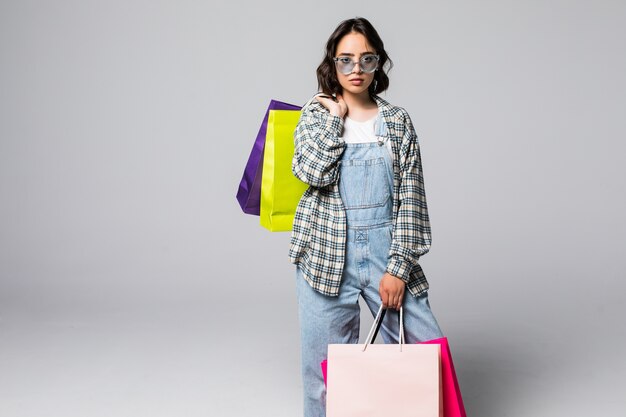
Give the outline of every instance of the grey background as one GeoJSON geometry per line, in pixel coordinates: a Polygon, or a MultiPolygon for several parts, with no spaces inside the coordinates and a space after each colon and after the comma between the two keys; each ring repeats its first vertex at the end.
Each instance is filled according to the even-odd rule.
{"type": "MultiPolygon", "coordinates": [[[[366,16],[378,30],[395,65],[390,74],[391,87],[383,97],[409,111],[421,141],[424,173],[433,233],[433,247],[421,262],[431,285],[430,304],[449,339],[469,416],[545,416],[624,415],[626,383],[624,300],[626,101],[626,5],[621,1],[317,2],[153,2],[135,1],[0,1],[0,416],[301,416],[300,348],[293,268],[287,257],[289,233],[270,233],[258,226],[258,218],[242,214],[234,196],[263,114],[271,98],[302,105],[316,90],[315,72],[328,36],[342,19],[366,16]]],[[[363,310],[362,333],[370,327],[370,313],[363,310]]]]}

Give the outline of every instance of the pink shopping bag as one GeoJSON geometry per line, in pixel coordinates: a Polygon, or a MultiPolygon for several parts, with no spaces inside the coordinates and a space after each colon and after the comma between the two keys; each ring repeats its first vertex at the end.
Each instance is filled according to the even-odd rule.
{"type": "MultiPolygon", "coordinates": [[[[443,413],[443,417],[466,417],[466,413],[455,370],[448,342],[447,337],[445,337],[419,343],[421,344],[439,344],[441,347],[441,373],[442,383],[443,413]]],[[[325,384],[327,384],[327,360],[322,360],[321,367],[325,384]]]]}
{"type": "MultiPolygon", "coordinates": [[[[365,344],[328,344],[326,417],[378,417],[383,416],[406,417],[442,417],[441,377],[440,344],[404,344],[403,329],[401,324],[400,329],[399,344],[372,344],[374,329],[381,320],[382,305],[365,344]]],[[[399,316],[402,323],[402,308],[399,316]]]]}

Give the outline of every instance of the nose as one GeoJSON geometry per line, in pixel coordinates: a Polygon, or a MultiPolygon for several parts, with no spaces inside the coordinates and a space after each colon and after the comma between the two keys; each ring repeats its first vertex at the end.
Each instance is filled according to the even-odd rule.
{"type": "Polygon", "coordinates": [[[361,62],[357,62],[354,66],[352,72],[361,73],[362,71],[362,69],[360,63],[361,62]],[[357,66],[357,64],[359,69],[358,72],[355,71],[357,66]]]}

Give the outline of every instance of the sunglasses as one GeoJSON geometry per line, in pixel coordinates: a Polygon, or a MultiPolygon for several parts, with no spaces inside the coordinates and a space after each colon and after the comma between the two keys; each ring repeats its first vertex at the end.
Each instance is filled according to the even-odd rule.
{"type": "Polygon", "coordinates": [[[356,65],[358,63],[362,72],[366,73],[370,73],[374,72],[377,68],[379,59],[379,55],[368,54],[362,56],[358,62],[353,61],[350,57],[337,57],[333,58],[334,61],[339,72],[345,75],[350,74],[356,65]]]}

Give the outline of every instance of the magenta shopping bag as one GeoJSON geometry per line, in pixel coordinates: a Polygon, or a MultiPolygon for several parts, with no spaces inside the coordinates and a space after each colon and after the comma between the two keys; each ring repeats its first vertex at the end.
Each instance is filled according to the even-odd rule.
{"type": "Polygon", "coordinates": [[[300,110],[302,106],[294,105],[276,100],[271,100],[264,117],[249,157],[240,183],[236,197],[244,213],[255,215],[260,215],[260,203],[263,157],[267,127],[269,112],[271,110],[300,110]]]}
{"type": "Polygon", "coordinates": [[[444,417],[466,417],[466,414],[453,362],[448,343],[447,337],[435,339],[429,341],[421,342],[423,344],[440,344],[441,348],[441,356],[442,388],[443,403],[444,417]]]}

